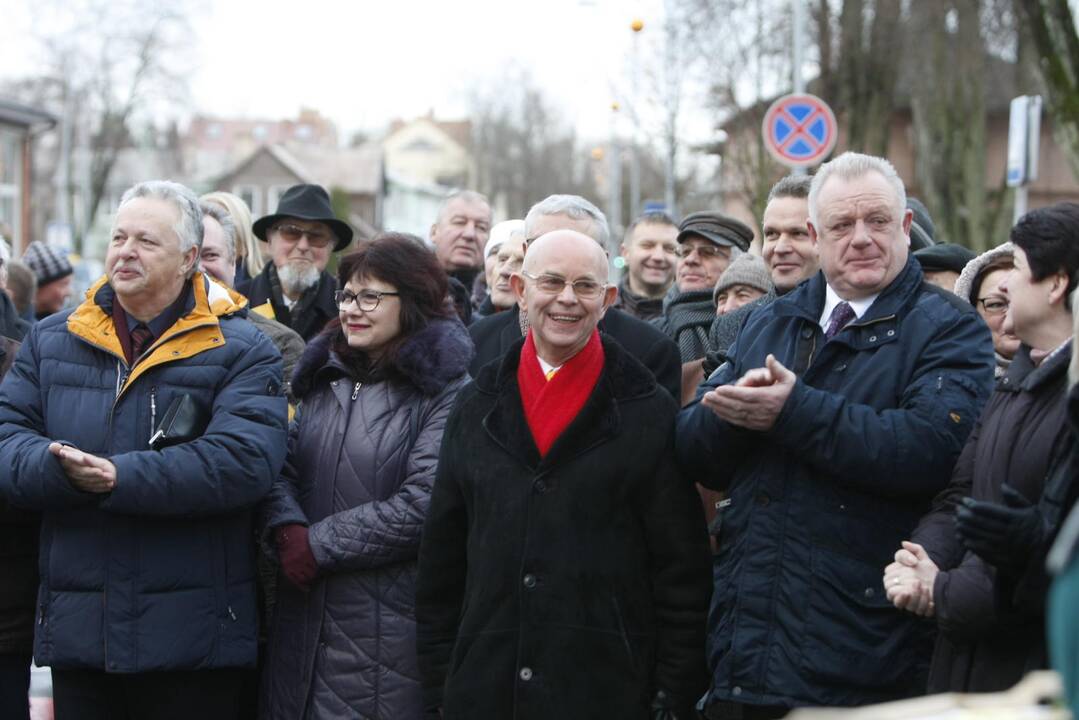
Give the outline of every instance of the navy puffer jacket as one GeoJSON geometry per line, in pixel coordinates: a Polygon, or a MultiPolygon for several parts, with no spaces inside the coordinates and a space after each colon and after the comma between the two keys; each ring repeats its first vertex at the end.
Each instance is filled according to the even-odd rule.
{"type": "Polygon", "coordinates": [[[970,305],[925,283],[917,262],[910,260],[864,314],[827,342],[818,323],[825,299],[825,277],[820,273],[783,297],[752,312],[724,364],[698,391],[698,400],[680,412],[676,440],[679,460],[686,472],[704,486],[729,492],[730,504],[721,513],[720,549],[714,564],[715,590],[709,622],[709,653],[715,700],[768,705],[858,705],[923,693],[929,648],[925,622],[892,607],[882,586],[882,572],[950,476],[951,470],[992,388],[994,358],[989,330],[970,305]],[[748,370],[764,366],[770,353],[799,377],[771,432],[753,432],[727,424],[699,402],[701,393],[736,381],[748,370]]]}
{"type": "Polygon", "coordinates": [[[418,719],[423,712],[416,655],[415,588],[417,557],[446,421],[458,390],[465,384],[474,346],[464,326],[455,320],[435,320],[408,338],[398,352],[394,376],[358,381],[330,348],[330,336],[320,335],[309,343],[293,379],[293,390],[302,402],[291,432],[288,461],[266,504],[267,528],[296,523],[309,526],[309,540],[320,574],[310,592],[302,592],[280,577],[263,683],[260,717],[273,719],[368,718],[418,719]]]}
{"type": "Polygon", "coordinates": [[[125,673],[254,666],[257,627],[252,507],[268,492],[284,461],[287,403],[281,392],[281,359],[271,342],[242,317],[245,300],[196,273],[183,316],[161,336],[133,368],[128,368],[110,316],[115,296],[104,278],[91,288],[84,303],[72,311],[51,316],[32,327],[0,389],[0,490],[12,504],[43,511],[40,550],[40,579],[34,652],[37,664],[125,673]],[[113,461],[117,472],[117,487],[106,495],[75,490],[47,445],[57,439],[113,461]],[[208,424],[199,438],[158,451],[147,449],[152,430],[172,401],[186,393],[208,413],[208,424]]]}

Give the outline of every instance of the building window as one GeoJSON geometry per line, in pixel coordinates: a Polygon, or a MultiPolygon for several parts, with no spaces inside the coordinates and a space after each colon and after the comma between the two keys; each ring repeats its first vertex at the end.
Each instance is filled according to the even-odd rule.
{"type": "Polygon", "coordinates": [[[221,137],[223,133],[223,129],[220,123],[211,123],[207,128],[206,133],[207,137],[211,139],[217,139],[221,137]]]}
{"type": "Polygon", "coordinates": [[[267,137],[268,131],[265,125],[260,124],[255,126],[252,130],[252,136],[257,140],[262,141],[267,137]]]}
{"type": "Polygon", "coordinates": [[[295,137],[302,140],[307,140],[311,138],[313,134],[313,131],[310,125],[306,124],[299,124],[294,131],[295,137]]]}
{"type": "Polygon", "coordinates": [[[271,185],[267,191],[267,201],[266,206],[269,212],[274,212],[277,208],[280,196],[283,195],[289,186],[285,185],[271,185]]]}
{"type": "Polygon", "coordinates": [[[262,197],[258,187],[253,185],[238,185],[233,188],[232,192],[243,200],[247,204],[251,211],[252,217],[256,219],[264,215],[261,201],[262,197]]]}
{"type": "Polygon", "coordinates": [[[20,132],[5,128],[0,128],[0,224],[4,229],[3,233],[13,247],[20,235],[21,216],[22,135],[20,132]]]}

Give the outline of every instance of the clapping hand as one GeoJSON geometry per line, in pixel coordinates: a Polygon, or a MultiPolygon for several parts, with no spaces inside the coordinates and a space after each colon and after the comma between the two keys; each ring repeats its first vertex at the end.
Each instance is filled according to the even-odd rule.
{"type": "Polygon", "coordinates": [[[768,354],[765,367],[749,370],[735,384],[721,386],[702,395],[701,402],[723,420],[734,425],[757,431],[767,431],[772,429],[797,380],[796,375],[780,363],[773,355],[768,354]]]}
{"type": "Polygon", "coordinates": [[[116,484],[116,468],[110,461],[82,451],[74,447],[57,442],[51,442],[48,450],[58,458],[72,486],[81,491],[95,493],[107,493],[112,491],[116,484]]]}

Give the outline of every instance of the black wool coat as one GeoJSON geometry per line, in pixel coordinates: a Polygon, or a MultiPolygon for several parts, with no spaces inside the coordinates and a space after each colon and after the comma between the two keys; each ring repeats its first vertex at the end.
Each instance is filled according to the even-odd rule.
{"type": "MultiPolygon", "coordinates": [[[[648,323],[614,308],[609,308],[598,324],[599,332],[618,342],[624,350],[645,366],[651,373],[659,386],[664,388],[676,402],[681,398],[681,361],[678,346],[660,330],[648,323]]],[[[482,319],[469,326],[469,331],[476,348],[476,353],[469,369],[470,375],[475,378],[484,366],[502,358],[511,346],[522,339],[518,306],[482,319]]]]}
{"type": "MultiPolygon", "coordinates": [[[[931,512],[920,522],[911,539],[922,545],[941,570],[934,584],[934,606],[939,630],[929,677],[929,692],[994,692],[1010,688],[1031,670],[1047,667],[1044,614],[1012,613],[1000,600],[996,569],[963,547],[957,539],[954,521],[955,504],[965,496],[1002,503],[1001,485],[1006,482],[1034,503],[1041,498],[1052,458],[1065,454],[1070,438],[1067,422],[1066,385],[1070,348],[1065,348],[1034,368],[1024,345],[1002,377],[967,442],[953,472],[949,486],[934,500],[931,512]]],[[[1045,597],[1023,603],[1044,608],[1045,597]]]]}
{"type": "Polygon", "coordinates": [[[524,416],[516,377],[523,340],[514,344],[500,363],[487,366],[460,394],[445,431],[435,486],[421,544],[417,585],[417,636],[421,675],[428,712],[441,706],[444,718],[560,718],[646,718],[652,697],[662,688],[675,705],[690,707],[707,685],[704,657],[705,620],[711,588],[709,551],[701,506],[692,483],[676,470],[673,446],[674,401],[658,388],[650,373],[615,342],[603,336],[605,367],[584,408],[541,460],[524,416]]]}

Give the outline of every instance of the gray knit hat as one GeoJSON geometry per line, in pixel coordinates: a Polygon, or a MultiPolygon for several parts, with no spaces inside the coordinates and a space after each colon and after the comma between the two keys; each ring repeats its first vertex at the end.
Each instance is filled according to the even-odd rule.
{"type": "Polygon", "coordinates": [[[66,256],[40,241],[33,241],[26,249],[21,259],[34,273],[37,279],[38,288],[73,274],[73,268],[66,256]]]}
{"type": "Polygon", "coordinates": [[[765,293],[771,292],[774,288],[769,270],[763,259],[759,256],[747,253],[740,256],[734,260],[722,274],[717,282],[713,294],[713,301],[717,303],[719,294],[736,285],[744,285],[758,289],[765,293]]]}

